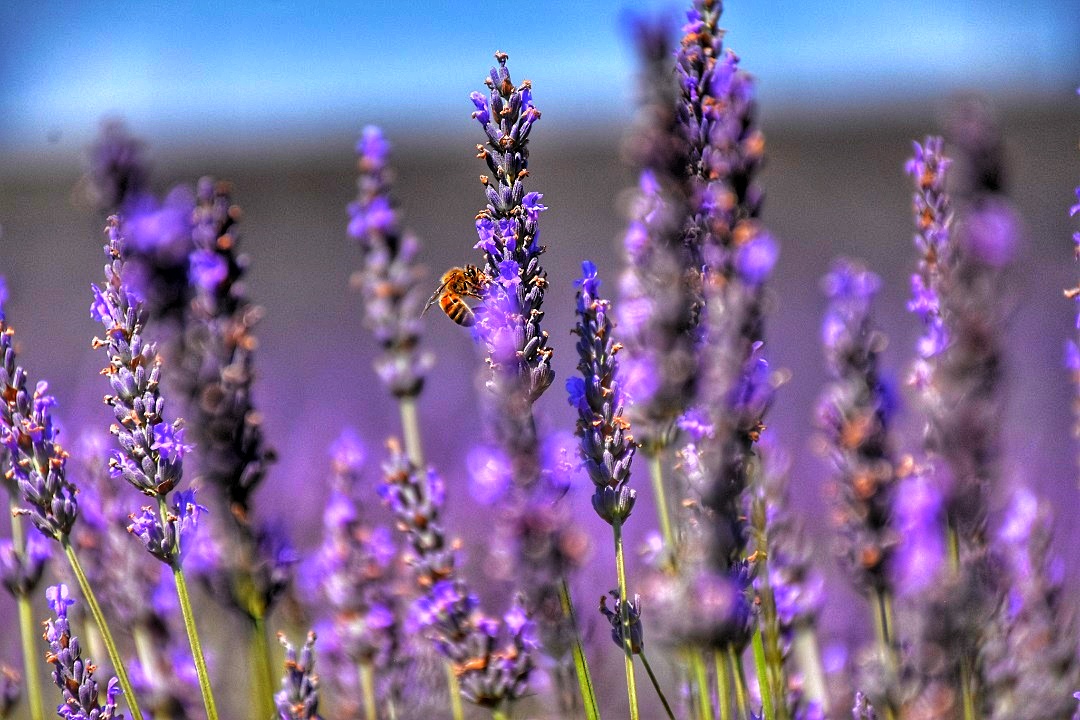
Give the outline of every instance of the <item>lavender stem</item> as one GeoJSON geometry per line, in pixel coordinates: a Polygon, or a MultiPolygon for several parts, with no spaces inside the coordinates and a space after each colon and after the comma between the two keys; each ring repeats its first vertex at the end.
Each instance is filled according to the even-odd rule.
{"type": "Polygon", "coordinates": [[[665,710],[669,720],[675,720],[674,714],[648,661],[643,650],[639,654],[643,665],[658,696],[665,710]]]}
{"type": "MultiPolygon", "coordinates": [[[[210,682],[208,670],[195,623],[194,615],[182,565],[176,561],[172,566],[176,589],[185,628],[195,664],[204,705],[209,720],[217,720],[218,716],[210,682]]],[[[163,495],[158,495],[159,509],[163,515],[167,513],[166,500],[163,495]]]]}
{"type": "Polygon", "coordinates": [[[719,712],[721,720],[731,720],[732,692],[730,674],[726,663],[723,654],[718,651],[714,651],[714,663],[716,676],[717,680],[719,712]]]}
{"type": "Polygon", "coordinates": [[[560,579],[560,599],[563,613],[574,628],[574,640],[572,648],[576,674],[578,678],[587,720],[600,720],[600,715],[591,676],[580,638],[577,621],[565,576],[560,579]]]}
{"type": "Polygon", "coordinates": [[[741,657],[736,652],[733,644],[729,644],[726,649],[728,661],[730,664],[734,681],[736,704],[738,712],[742,720],[752,720],[748,705],[745,675],[741,657]]]}
{"type": "Polygon", "coordinates": [[[265,612],[262,608],[257,611],[251,613],[252,620],[251,635],[252,659],[252,678],[253,707],[263,708],[262,716],[271,717],[274,712],[274,705],[273,698],[275,690],[274,664],[271,659],[270,650],[265,619],[265,612]]]}
{"type": "Polygon", "coordinates": [[[639,720],[638,710],[636,692],[636,684],[633,665],[632,640],[629,619],[629,602],[627,588],[623,544],[622,539],[622,520],[616,515],[612,523],[616,554],[616,561],[620,598],[620,616],[625,657],[624,661],[631,720],[639,720]]]}
{"type": "Polygon", "coordinates": [[[359,678],[361,686],[364,705],[364,714],[365,720],[377,720],[377,712],[374,679],[374,672],[371,662],[361,662],[359,666],[359,678]]]}
{"type": "MultiPolygon", "coordinates": [[[[36,650],[36,636],[40,633],[35,622],[31,599],[27,593],[16,594],[20,623],[20,627],[26,686],[26,692],[32,720],[44,720],[45,716],[40,693],[40,680],[36,650]]],[[[17,553],[24,555],[26,546],[26,538],[22,524],[22,515],[11,514],[11,532],[13,545],[17,553]]],[[[11,508],[14,512],[18,507],[12,494],[11,508]]]]}
{"type": "Polygon", "coordinates": [[[35,652],[34,633],[35,624],[33,608],[29,595],[19,593],[17,597],[26,683],[26,695],[30,706],[31,720],[45,720],[40,692],[40,677],[38,671],[37,653],[35,652]]]}
{"type": "Polygon", "coordinates": [[[665,550],[670,556],[669,562],[674,564],[675,550],[675,541],[666,494],[663,477],[663,447],[658,445],[649,456],[649,465],[655,502],[665,546],[665,550]]]}
{"type": "Polygon", "coordinates": [[[96,597],[68,537],[66,535],[60,542],[79,584],[82,594],[101,635],[118,681],[122,688],[124,697],[132,716],[132,720],[143,720],[143,716],[137,704],[136,697],[125,666],[96,597]]]}
{"type": "Polygon", "coordinates": [[[403,396],[398,399],[406,453],[410,461],[417,467],[424,467],[422,443],[420,437],[419,423],[415,396],[403,396]]]}
{"type": "Polygon", "coordinates": [[[457,676],[451,663],[447,661],[444,666],[451,705],[451,709],[453,720],[464,720],[464,712],[461,697],[460,683],[458,681],[457,676]]]}
{"type": "MultiPolygon", "coordinates": [[[[772,694],[773,684],[767,661],[761,628],[757,628],[753,634],[752,643],[753,654],[762,703],[762,711],[764,720],[774,720],[775,716],[772,694]]],[[[731,645],[728,653],[732,651],[731,645]]]]}

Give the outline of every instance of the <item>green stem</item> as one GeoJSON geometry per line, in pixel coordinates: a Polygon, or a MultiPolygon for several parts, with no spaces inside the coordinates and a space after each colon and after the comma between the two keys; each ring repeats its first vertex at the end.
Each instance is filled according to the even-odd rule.
{"type": "Polygon", "coordinates": [[[732,706],[732,694],[730,677],[724,656],[719,650],[713,652],[714,663],[717,682],[719,711],[721,720],[731,720],[732,706]]]}
{"type": "Polygon", "coordinates": [[[416,402],[415,397],[403,397],[398,400],[406,453],[411,463],[418,468],[422,468],[424,464],[424,457],[420,433],[416,402]]]}
{"type": "Polygon", "coordinates": [[[183,571],[179,564],[174,564],[173,571],[177,593],[187,635],[195,664],[204,705],[209,720],[217,720],[218,716],[210,682],[208,670],[198,635],[187,585],[183,571]]]}
{"type": "Polygon", "coordinates": [[[630,720],[639,720],[636,692],[636,682],[634,674],[632,644],[630,632],[628,600],[621,522],[618,518],[612,524],[615,545],[617,570],[620,598],[620,618],[621,622],[624,652],[624,662],[630,713],[630,720]]]}
{"type": "Polygon", "coordinates": [[[775,716],[772,693],[772,684],[769,678],[769,673],[761,629],[756,627],[752,640],[752,646],[756,672],[761,696],[763,716],[764,720],[774,720],[775,716]]]}
{"type": "MultiPolygon", "coordinates": [[[[697,691],[699,710],[699,717],[705,720],[712,720],[716,717],[713,712],[708,680],[704,662],[700,654],[692,649],[688,650],[689,657],[688,661],[697,691]]],[[[721,720],[730,720],[730,716],[724,716],[721,708],[721,720]]]]}
{"type": "Polygon", "coordinates": [[[507,713],[501,709],[492,709],[492,720],[509,720],[509,717],[507,713]]]}
{"type": "MultiPolygon", "coordinates": [[[[897,666],[895,651],[892,638],[891,601],[887,592],[879,592],[872,589],[870,599],[876,640],[884,663],[888,673],[892,675],[896,672],[897,666]]],[[[884,713],[885,720],[895,720],[896,715],[891,701],[887,701],[882,709],[884,713]]]]}
{"type": "Polygon", "coordinates": [[[460,686],[452,665],[448,660],[444,665],[447,684],[450,700],[453,720],[464,720],[464,712],[460,695],[460,686]]]}
{"type": "Polygon", "coordinates": [[[675,541],[663,478],[663,446],[656,448],[649,456],[649,466],[652,485],[661,531],[665,546],[665,551],[672,556],[668,559],[673,562],[675,547],[675,541]]]}
{"type": "Polygon", "coordinates": [[[670,706],[649,663],[643,650],[638,654],[654,688],[670,720],[675,720],[674,715],[670,706]]]}
{"type": "Polygon", "coordinates": [[[793,642],[793,653],[803,676],[803,690],[807,700],[818,705],[825,717],[829,717],[830,707],[824,670],[822,665],[820,651],[814,627],[807,623],[801,623],[796,627],[793,642]]]}
{"type": "Polygon", "coordinates": [[[742,720],[751,720],[747,697],[747,690],[745,676],[741,658],[736,652],[733,645],[727,645],[727,656],[731,667],[734,680],[735,695],[738,712],[742,720]]]}
{"type": "Polygon", "coordinates": [[[41,696],[40,676],[38,670],[37,654],[34,650],[34,620],[31,600],[28,595],[20,594],[17,599],[20,622],[26,684],[26,691],[32,720],[45,720],[41,696]]]}
{"type": "Polygon", "coordinates": [[[101,635],[118,681],[121,686],[124,697],[132,716],[132,720],[143,720],[143,715],[138,706],[135,694],[122,659],[99,604],[71,544],[69,539],[65,536],[60,542],[79,584],[83,596],[101,635]]]}
{"type": "MultiPolygon", "coordinates": [[[[35,650],[36,635],[40,634],[40,630],[35,631],[32,601],[29,596],[20,594],[17,598],[27,694],[32,720],[44,720],[44,711],[42,701],[38,658],[38,654],[35,650]]],[[[11,521],[12,542],[16,552],[23,558],[26,553],[26,539],[22,524],[22,516],[12,512],[11,521]]],[[[12,501],[11,508],[16,511],[17,505],[12,501]]]]}
{"type": "Polygon", "coordinates": [[[563,615],[569,622],[573,630],[572,652],[579,686],[587,720],[600,720],[600,715],[590,671],[584,651],[573,605],[566,579],[563,576],[560,580],[559,592],[563,615]]]}
{"type": "Polygon", "coordinates": [[[252,615],[251,639],[252,657],[252,682],[253,690],[256,696],[252,707],[259,709],[259,717],[268,718],[274,715],[275,711],[273,700],[275,681],[269,643],[267,633],[264,610],[256,610],[252,615]]]}
{"type": "Polygon", "coordinates": [[[360,663],[359,668],[359,677],[361,685],[364,705],[365,720],[377,720],[376,698],[373,667],[370,661],[365,661],[360,663]]]}
{"type": "MultiPolygon", "coordinates": [[[[972,666],[972,661],[969,656],[960,657],[959,678],[964,720],[976,720],[975,709],[977,705],[972,666]]],[[[951,569],[954,575],[958,575],[961,571],[961,562],[960,558],[961,542],[958,532],[954,524],[950,522],[948,526],[947,536],[951,569]]]]}

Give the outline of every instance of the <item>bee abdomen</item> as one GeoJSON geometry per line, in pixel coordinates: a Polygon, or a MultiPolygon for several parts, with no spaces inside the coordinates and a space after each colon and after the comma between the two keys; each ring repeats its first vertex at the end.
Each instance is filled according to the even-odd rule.
{"type": "Polygon", "coordinates": [[[446,315],[453,321],[458,324],[467,327],[472,326],[475,322],[475,315],[472,309],[463,301],[459,298],[453,297],[443,297],[441,301],[441,306],[446,315]]]}

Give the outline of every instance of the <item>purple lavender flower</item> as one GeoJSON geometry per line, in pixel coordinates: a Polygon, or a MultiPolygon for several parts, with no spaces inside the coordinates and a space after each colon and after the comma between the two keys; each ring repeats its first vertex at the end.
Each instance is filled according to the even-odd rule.
{"type": "MultiPolygon", "coordinates": [[[[104,397],[118,421],[109,428],[121,447],[110,459],[110,471],[114,478],[121,477],[145,494],[162,500],[180,482],[182,475],[182,457],[187,446],[183,442],[180,419],[168,424],[164,417],[164,401],[159,388],[161,366],[154,343],[145,341],[143,334],[146,315],[142,304],[132,297],[125,283],[124,243],[118,218],[112,217],[107,230],[109,241],[104,250],[109,261],[105,268],[106,284],[103,289],[95,286],[94,312],[106,331],[104,339],[95,338],[93,347],[106,349],[110,363],[103,372],[108,378],[114,394],[104,397]]],[[[180,535],[195,522],[199,508],[189,496],[183,495],[174,503],[175,514],[145,511],[135,518],[129,530],[140,538],[150,553],[167,564],[176,565],[180,560],[180,535]]]]}
{"type": "Polygon", "coordinates": [[[0,583],[14,596],[29,596],[36,588],[41,578],[47,561],[51,556],[51,549],[43,537],[32,533],[26,539],[26,547],[20,552],[11,540],[0,539],[0,583]]]}
{"type": "Polygon", "coordinates": [[[493,68],[485,82],[489,89],[488,97],[476,91],[470,96],[477,109],[473,114],[487,135],[487,144],[478,148],[478,157],[485,161],[493,177],[482,176],[488,204],[477,216],[477,229],[485,259],[485,273],[492,281],[486,291],[475,332],[485,347],[494,377],[513,379],[522,386],[515,391],[529,407],[550,385],[554,377],[547,333],[541,330],[542,305],[548,281],[539,259],[545,249],[539,242],[538,216],[546,207],[540,203],[541,194],[524,190],[523,180],[528,174],[528,141],[532,126],[540,117],[540,111],[533,105],[531,84],[527,81],[517,87],[511,82],[505,53],[496,53],[498,68],[493,68]]]}
{"type": "Polygon", "coordinates": [[[314,632],[309,632],[305,643],[299,652],[286,639],[283,634],[279,634],[279,639],[285,650],[285,670],[281,682],[282,688],[274,697],[279,720],[322,720],[318,714],[319,692],[319,679],[314,673],[315,656],[314,647],[316,636],[314,632]]]}
{"type": "Polygon", "coordinates": [[[68,720],[121,720],[124,716],[117,708],[117,697],[121,692],[117,678],[111,678],[107,687],[104,706],[99,706],[98,682],[92,677],[96,666],[81,657],[81,645],[77,637],[72,635],[68,620],[68,608],[76,602],[70,597],[66,584],[51,586],[45,593],[56,619],[46,621],[45,638],[51,647],[45,658],[53,666],[52,679],[62,693],[63,703],[57,707],[57,715],[68,720]]]}
{"type": "Polygon", "coordinates": [[[15,670],[4,664],[0,664],[0,718],[9,718],[22,695],[22,678],[15,670]]]}
{"type": "Polygon", "coordinates": [[[362,253],[362,266],[353,278],[362,293],[365,325],[371,329],[384,352],[376,362],[376,371],[395,397],[415,397],[422,389],[424,378],[432,363],[432,357],[419,349],[421,326],[419,309],[424,298],[417,291],[422,272],[416,258],[420,245],[413,235],[401,232],[396,211],[389,198],[391,175],[387,162],[390,146],[378,127],[367,126],[357,146],[359,176],[358,183],[358,199],[348,206],[349,217],[348,234],[357,240],[362,253]]]}
{"type": "Polygon", "coordinates": [[[852,713],[853,720],[878,720],[878,716],[873,706],[865,695],[861,692],[856,692],[852,713]]]}
{"type": "Polygon", "coordinates": [[[193,537],[199,522],[200,515],[207,511],[205,507],[195,502],[195,489],[177,492],[173,497],[173,505],[163,522],[157,507],[144,506],[140,512],[131,516],[132,523],[127,526],[128,532],[139,538],[148,552],[166,564],[181,564],[184,558],[186,545],[185,540],[190,541],[193,537]]]}
{"type": "Polygon", "coordinates": [[[460,682],[462,697],[482,707],[497,708],[522,696],[527,691],[529,676],[534,667],[533,654],[536,648],[534,625],[519,597],[501,623],[479,612],[479,602],[457,575],[455,554],[440,523],[444,492],[441,481],[433,471],[421,472],[414,467],[395,442],[390,442],[390,452],[380,493],[397,518],[400,526],[407,534],[414,553],[413,564],[418,585],[424,594],[414,605],[413,623],[430,638],[436,651],[451,662],[460,682]]]}
{"type": "Polygon", "coordinates": [[[84,181],[91,202],[99,212],[112,213],[118,211],[132,199],[143,194],[148,185],[149,173],[144,156],[144,144],[130,134],[123,121],[113,119],[103,122],[99,136],[89,150],[84,181]]]}
{"type": "MultiPolygon", "coordinates": [[[[644,643],[643,638],[644,631],[641,622],[642,601],[640,595],[635,594],[633,601],[627,602],[627,613],[630,638],[629,646],[631,653],[638,654],[642,652],[644,643]]],[[[601,596],[599,610],[612,626],[611,635],[612,639],[620,649],[627,647],[624,641],[624,631],[621,617],[622,603],[617,590],[613,590],[608,593],[613,597],[614,609],[608,609],[606,596],[601,596]]]]}
{"type": "Polygon", "coordinates": [[[78,515],[76,488],[66,478],[67,453],[57,441],[58,433],[51,414],[56,401],[48,392],[48,384],[40,381],[31,396],[27,389],[27,374],[21,366],[17,366],[13,342],[14,332],[6,323],[0,310],[0,404],[0,442],[7,454],[12,481],[22,502],[30,506],[17,511],[29,516],[34,525],[45,535],[62,542],[67,539],[78,515]]]}
{"type": "Polygon", "coordinates": [[[892,500],[896,478],[896,467],[889,430],[895,403],[892,392],[879,373],[879,357],[887,340],[873,325],[870,314],[872,302],[880,284],[879,278],[859,264],[841,259],[823,281],[829,302],[822,328],[827,368],[832,379],[818,403],[817,422],[828,443],[826,451],[836,468],[837,519],[840,554],[852,578],[860,589],[886,592],[891,584],[888,567],[898,536],[892,520],[892,500]]]}
{"type": "Polygon", "coordinates": [[[594,509],[608,524],[621,523],[628,518],[635,502],[636,490],[626,487],[636,447],[624,412],[627,398],[620,382],[619,363],[615,356],[622,346],[612,337],[613,323],[609,313],[609,302],[598,296],[600,281],[594,264],[586,260],[582,266],[582,279],[576,282],[578,323],[574,331],[579,337],[577,344],[579,359],[578,368],[583,377],[568,379],[567,384],[570,404],[578,410],[577,434],[581,442],[580,452],[591,479],[596,487],[592,500],[594,509]]]}
{"type": "Polygon", "coordinates": [[[1076,707],[1069,691],[1080,685],[1080,663],[1076,653],[1078,625],[1075,610],[1065,598],[1062,562],[1051,551],[1052,530],[1049,507],[1026,488],[1021,487],[1014,492],[1009,505],[1009,512],[998,532],[994,547],[999,553],[1004,572],[1008,579],[1008,593],[992,619],[980,656],[989,710],[985,717],[995,720],[1010,718],[1037,720],[1067,717],[1076,707]]]}

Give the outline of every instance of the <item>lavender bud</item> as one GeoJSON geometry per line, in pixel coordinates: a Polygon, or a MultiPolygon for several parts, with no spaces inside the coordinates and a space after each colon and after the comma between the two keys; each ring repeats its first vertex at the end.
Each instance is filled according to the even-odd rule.
{"type": "Polygon", "coordinates": [[[12,541],[5,539],[0,540],[0,582],[15,597],[28,596],[35,590],[42,576],[46,562],[51,556],[51,549],[43,537],[37,534],[30,534],[26,539],[25,549],[21,552],[17,551],[12,541]]]}
{"type": "Polygon", "coordinates": [[[57,715],[68,720],[121,720],[124,716],[117,708],[117,697],[121,691],[116,677],[109,679],[104,706],[99,706],[98,682],[93,678],[95,667],[90,661],[82,658],[80,640],[71,634],[68,619],[68,608],[76,602],[71,598],[66,584],[48,587],[46,594],[50,607],[56,616],[55,620],[47,620],[44,638],[51,645],[45,659],[53,666],[52,679],[61,692],[64,701],[57,709],[57,715]]]}
{"type": "Polygon", "coordinates": [[[279,634],[279,640],[285,649],[284,672],[281,683],[282,688],[274,697],[279,720],[322,720],[318,714],[319,692],[319,679],[314,673],[315,656],[314,647],[316,636],[314,632],[309,632],[305,643],[298,653],[295,647],[289,643],[283,634],[279,634]]]}
{"type": "MultiPolygon", "coordinates": [[[[622,605],[618,590],[613,590],[608,592],[614,600],[614,608],[609,610],[607,606],[607,596],[600,597],[599,611],[607,618],[612,627],[611,636],[616,645],[621,648],[625,648],[624,640],[625,636],[621,617],[622,605]]],[[[641,623],[641,608],[642,604],[640,595],[635,594],[633,601],[627,603],[627,611],[631,653],[638,654],[643,651],[643,627],[641,623]]]]}

